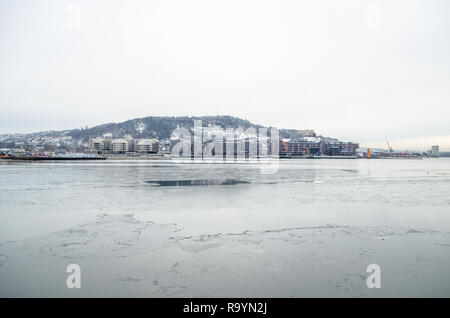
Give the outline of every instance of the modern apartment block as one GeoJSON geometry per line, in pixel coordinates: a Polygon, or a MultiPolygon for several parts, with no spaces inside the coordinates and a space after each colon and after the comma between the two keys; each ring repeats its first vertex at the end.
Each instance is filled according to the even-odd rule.
{"type": "Polygon", "coordinates": [[[317,137],[306,137],[301,140],[284,140],[280,141],[280,157],[285,158],[295,157],[312,156],[356,156],[356,151],[359,147],[358,143],[346,142],[327,142],[317,137]]]}
{"type": "Polygon", "coordinates": [[[437,145],[433,146],[431,148],[431,156],[434,157],[439,157],[439,146],[437,145]]]}
{"type": "Polygon", "coordinates": [[[158,151],[159,144],[157,140],[155,139],[139,139],[136,145],[136,152],[141,153],[157,153],[158,151]]]}
{"type": "Polygon", "coordinates": [[[148,154],[153,153],[157,153],[159,148],[159,143],[157,139],[139,139],[125,138],[119,139],[97,138],[91,138],[89,142],[89,148],[95,150],[99,152],[108,153],[120,154],[135,153],[148,154]]]}
{"type": "Polygon", "coordinates": [[[101,138],[91,138],[89,141],[89,148],[95,150],[100,151],[105,150],[104,140],[101,138]]]}
{"type": "Polygon", "coordinates": [[[120,139],[116,139],[112,141],[112,146],[111,153],[124,154],[128,152],[129,152],[129,144],[128,140],[120,139]]]}

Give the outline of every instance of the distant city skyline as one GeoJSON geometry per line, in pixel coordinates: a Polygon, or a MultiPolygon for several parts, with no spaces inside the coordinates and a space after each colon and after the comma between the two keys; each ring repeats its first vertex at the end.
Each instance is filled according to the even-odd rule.
{"type": "Polygon", "coordinates": [[[266,126],[291,129],[313,129],[322,135],[359,143],[363,146],[386,148],[386,140],[390,141],[394,149],[428,150],[437,143],[442,151],[450,150],[450,131],[448,123],[450,116],[450,2],[443,0],[358,1],[352,0],[312,2],[308,1],[200,0],[184,1],[97,1],[75,0],[38,2],[26,1],[0,1],[0,133],[18,133],[70,129],[150,116],[177,116],[230,115],[266,126]]]}
{"type": "MultiPolygon", "coordinates": [[[[342,141],[349,141],[358,142],[362,147],[387,149],[387,143],[388,141],[395,150],[409,150],[426,151],[430,150],[433,145],[439,145],[442,151],[450,151],[450,136],[445,135],[441,136],[429,136],[416,138],[390,139],[389,138],[381,140],[347,140],[343,139],[342,141]]],[[[40,129],[38,130],[15,132],[2,132],[1,134],[16,134],[14,133],[22,134],[33,133],[45,131],[51,131],[48,129],[40,129]]],[[[104,124],[110,124],[105,122],[101,124],[92,126],[86,126],[57,129],[52,130],[66,130],[86,128],[86,127],[90,128],[104,124]]],[[[315,131],[320,135],[341,139],[339,136],[325,135],[318,131],[315,131]]],[[[282,129],[295,129],[300,130],[302,129],[289,127],[288,128],[282,127],[276,127],[282,129]]],[[[246,118],[242,118],[248,120],[254,124],[261,124],[246,118]]],[[[181,115],[184,116],[195,116],[193,115],[181,115]]],[[[122,122],[127,120],[115,122],[117,123],[122,122]]],[[[126,120],[135,119],[134,117],[126,120]]],[[[274,126],[272,125],[264,125],[267,126],[274,126]]]]}

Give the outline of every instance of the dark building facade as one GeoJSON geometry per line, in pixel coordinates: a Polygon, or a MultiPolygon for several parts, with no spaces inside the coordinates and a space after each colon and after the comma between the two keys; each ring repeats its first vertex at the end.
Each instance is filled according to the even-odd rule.
{"type": "Polygon", "coordinates": [[[308,140],[300,140],[296,141],[290,140],[288,141],[280,141],[280,158],[285,158],[311,156],[356,156],[356,152],[359,147],[358,143],[346,142],[326,142],[322,140],[316,140],[312,141],[308,140]]]}

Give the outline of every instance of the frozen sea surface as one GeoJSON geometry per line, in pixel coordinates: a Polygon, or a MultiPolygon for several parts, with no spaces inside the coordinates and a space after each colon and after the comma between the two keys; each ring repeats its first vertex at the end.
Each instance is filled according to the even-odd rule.
{"type": "Polygon", "coordinates": [[[418,160],[282,160],[277,172],[271,174],[254,164],[178,164],[167,161],[43,162],[0,162],[0,297],[32,296],[42,297],[51,296],[76,297],[80,296],[193,297],[245,296],[262,297],[339,297],[450,296],[450,159],[443,158],[418,160]],[[80,264],[82,272],[82,288],[69,290],[66,285],[66,266],[72,263],[80,264]],[[369,289],[366,284],[368,264],[378,264],[381,268],[381,289],[369,289]]]}

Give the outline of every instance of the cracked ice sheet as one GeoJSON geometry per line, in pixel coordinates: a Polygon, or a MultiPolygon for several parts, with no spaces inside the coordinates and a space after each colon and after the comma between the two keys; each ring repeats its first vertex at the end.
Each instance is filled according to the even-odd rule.
{"type": "Polygon", "coordinates": [[[322,296],[326,297],[371,296],[450,296],[450,278],[446,271],[450,266],[450,233],[407,227],[372,226],[368,227],[344,226],[329,224],[321,226],[286,228],[225,233],[184,235],[176,224],[162,224],[140,221],[128,215],[100,215],[95,220],[57,232],[32,238],[0,243],[0,297],[30,296],[89,297],[114,296],[133,297],[297,297],[322,296]],[[366,288],[366,266],[373,263],[380,264],[382,272],[382,289],[374,290],[366,288]],[[70,262],[81,265],[82,289],[68,289],[65,285],[67,275],[65,269],[70,262]]]}

